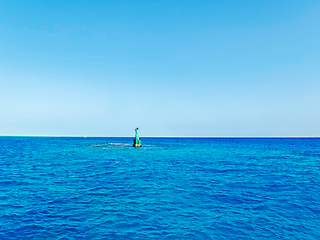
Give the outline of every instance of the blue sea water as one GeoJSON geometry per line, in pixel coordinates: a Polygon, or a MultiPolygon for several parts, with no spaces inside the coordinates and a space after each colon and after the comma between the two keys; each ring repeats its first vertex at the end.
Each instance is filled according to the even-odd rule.
{"type": "Polygon", "coordinates": [[[132,138],[58,138],[36,137],[0,137],[0,239],[320,239],[320,139],[292,138],[259,139],[203,138],[142,138],[143,148],[132,148],[132,138]]]}

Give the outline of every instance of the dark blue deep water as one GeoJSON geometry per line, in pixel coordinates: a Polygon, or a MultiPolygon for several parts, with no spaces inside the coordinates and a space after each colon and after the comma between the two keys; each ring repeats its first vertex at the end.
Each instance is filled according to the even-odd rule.
{"type": "Polygon", "coordinates": [[[184,138],[142,138],[143,148],[131,148],[132,138],[56,138],[34,137],[0,137],[0,239],[320,239],[320,139],[239,139],[217,138],[206,139],[184,138]]]}

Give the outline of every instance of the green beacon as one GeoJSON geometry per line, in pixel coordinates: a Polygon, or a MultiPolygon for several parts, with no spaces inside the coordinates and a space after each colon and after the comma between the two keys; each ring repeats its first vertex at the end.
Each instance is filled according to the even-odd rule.
{"type": "Polygon", "coordinates": [[[134,140],[133,147],[142,147],[141,140],[139,140],[139,135],[138,128],[136,128],[135,131],[135,136],[134,140]]]}

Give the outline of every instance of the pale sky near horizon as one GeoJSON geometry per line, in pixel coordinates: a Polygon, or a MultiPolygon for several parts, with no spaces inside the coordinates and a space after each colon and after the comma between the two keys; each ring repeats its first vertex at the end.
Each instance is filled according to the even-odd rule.
{"type": "Polygon", "coordinates": [[[320,0],[266,0],[168,1],[121,1],[80,1],[0,0],[0,135],[134,136],[134,128],[139,127],[141,136],[320,136],[320,0]]]}

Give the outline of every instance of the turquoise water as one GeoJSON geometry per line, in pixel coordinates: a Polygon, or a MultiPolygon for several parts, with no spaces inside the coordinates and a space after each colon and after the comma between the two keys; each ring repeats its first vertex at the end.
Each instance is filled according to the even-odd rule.
{"type": "Polygon", "coordinates": [[[143,148],[131,148],[133,138],[55,138],[33,137],[0,137],[0,239],[173,239],[320,239],[320,139],[274,139],[178,138],[142,138],[143,148]]]}

